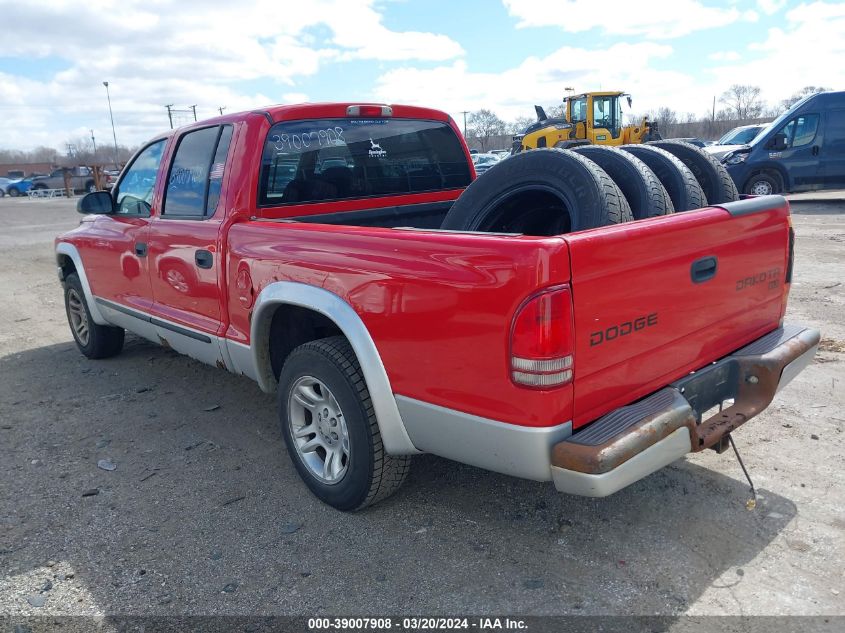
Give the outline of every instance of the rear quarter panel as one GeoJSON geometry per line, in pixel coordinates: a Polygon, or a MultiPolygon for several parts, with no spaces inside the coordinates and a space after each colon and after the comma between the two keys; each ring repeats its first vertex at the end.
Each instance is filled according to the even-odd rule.
{"type": "MultiPolygon", "coordinates": [[[[353,307],[369,330],[385,365],[394,393],[488,418],[530,426],[556,425],[571,419],[572,385],[549,391],[531,391],[511,384],[508,371],[508,339],[513,312],[526,297],[539,288],[568,280],[568,248],[562,239],[493,236],[374,228],[254,221],[231,227],[227,278],[234,280],[243,269],[249,271],[256,294],[273,281],[293,281],[321,287],[338,295],[353,307]]],[[[247,343],[251,313],[241,305],[236,284],[229,284],[231,321],[227,337],[247,343]]]]}

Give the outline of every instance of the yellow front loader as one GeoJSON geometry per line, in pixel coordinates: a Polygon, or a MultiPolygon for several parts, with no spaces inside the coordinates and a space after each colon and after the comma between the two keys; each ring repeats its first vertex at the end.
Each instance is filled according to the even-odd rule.
{"type": "Polygon", "coordinates": [[[651,122],[646,115],[640,123],[624,126],[620,99],[625,97],[630,108],[631,96],[621,92],[591,92],[564,98],[565,116],[561,118],[548,118],[541,106],[535,106],[538,121],[527,128],[522,135],[514,138],[513,152],[545,147],[569,147],[586,144],[619,145],[642,143],[661,139],[656,122],[651,122]]]}

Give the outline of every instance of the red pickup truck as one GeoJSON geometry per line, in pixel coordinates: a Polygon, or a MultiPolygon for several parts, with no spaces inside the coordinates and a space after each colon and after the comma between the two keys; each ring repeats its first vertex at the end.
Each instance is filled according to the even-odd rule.
{"type": "Polygon", "coordinates": [[[454,122],[443,112],[416,107],[345,103],[280,106],[208,120],[152,139],[126,166],[112,192],[93,192],[80,200],[81,226],[57,238],[56,252],[69,323],[78,348],[91,359],[119,353],[126,330],[205,362],[254,379],[265,392],[277,392],[282,433],[295,468],[318,498],[342,510],[360,509],[391,494],[405,479],[412,454],[426,452],[513,476],[552,482],[560,492],[605,497],[690,452],[724,447],[728,434],[756,414],[812,359],[819,341],[819,331],[782,323],[792,274],[793,236],[788,205],[780,196],[752,198],[697,210],[552,236],[441,230],[443,217],[475,176],[468,150],[454,122]]]}

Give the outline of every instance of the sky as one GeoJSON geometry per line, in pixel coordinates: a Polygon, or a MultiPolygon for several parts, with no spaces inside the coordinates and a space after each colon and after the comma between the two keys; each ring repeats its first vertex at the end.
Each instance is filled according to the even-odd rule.
{"type": "MultiPolygon", "coordinates": [[[[462,112],[488,108],[507,121],[533,115],[533,104],[558,105],[569,86],[576,91],[621,90],[633,94],[633,112],[642,113],[662,107],[699,114],[709,111],[713,99],[735,83],[758,85],[766,102],[778,102],[808,84],[845,90],[845,2],[768,0],[277,0],[245,3],[215,0],[84,0],[0,0],[0,149],[29,149],[41,145],[64,149],[65,142],[94,134],[98,144],[113,142],[104,80],[108,81],[117,142],[133,146],[169,127],[166,103],[183,110],[194,104],[199,119],[215,116],[221,106],[226,113],[279,103],[339,101],[417,104],[446,110],[462,125],[462,112]]],[[[187,123],[189,115],[179,112],[175,123],[187,123]]]]}

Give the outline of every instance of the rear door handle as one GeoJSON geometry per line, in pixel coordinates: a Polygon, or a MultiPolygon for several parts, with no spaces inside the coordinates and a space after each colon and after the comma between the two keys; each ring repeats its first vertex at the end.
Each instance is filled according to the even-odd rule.
{"type": "Polygon", "coordinates": [[[147,244],[143,242],[136,242],[134,246],[135,254],[140,257],[146,257],[147,253],[147,244]]]}
{"type": "Polygon", "coordinates": [[[819,146],[813,146],[812,151],[812,155],[816,156],[817,155],[819,154],[819,146]]]}
{"type": "Polygon", "coordinates": [[[196,264],[199,268],[208,269],[212,268],[213,264],[213,257],[212,253],[207,250],[201,249],[196,251],[195,256],[195,260],[196,264]]]}
{"type": "Polygon", "coordinates": [[[713,278],[716,274],[718,266],[718,262],[716,256],[708,256],[695,261],[691,266],[691,279],[693,283],[703,283],[713,278]]]}

